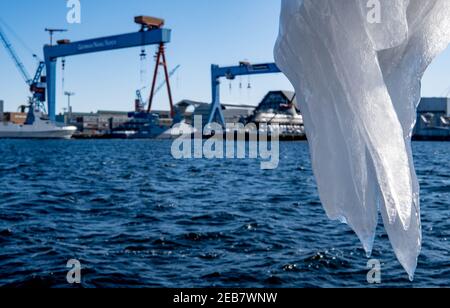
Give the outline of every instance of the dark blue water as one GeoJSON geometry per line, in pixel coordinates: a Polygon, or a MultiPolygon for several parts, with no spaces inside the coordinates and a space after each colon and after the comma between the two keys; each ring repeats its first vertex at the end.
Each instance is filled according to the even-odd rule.
{"type": "MultiPolygon", "coordinates": [[[[88,287],[367,287],[367,259],[355,235],[344,225],[328,220],[319,201],[312,172],[306,143],[282,143],[280,167],[273,171],[261,171],[259,162],[250,160],[234,161],[215,160],[175,161],[170,157],[170,142],[141,141],[0,141],[0,286],[51,287],[68,287],[66,280],[66,264],[69,259],[79,259],[83,265],[82,286],[88,287]]],[[[373,257],[382,261],[382,287],[433,287],[450,285],[450,143],[414,143],[415,157],[422,187],[424,246],[415,282],[411,283],[394,256],[386,235],[380,227],[373,257]]]]}

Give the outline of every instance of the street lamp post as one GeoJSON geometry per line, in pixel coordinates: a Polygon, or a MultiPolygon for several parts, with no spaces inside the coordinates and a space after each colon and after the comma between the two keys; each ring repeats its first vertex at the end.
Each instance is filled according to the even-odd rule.
{"type": "Polygon", "coordinates": [[[68,100],[68,122],[70,121],[72,114],[71,101],[71,97],[76,95],[75,94],[74,92],[65,92],[64,95],[67,96],[68,100]]]}

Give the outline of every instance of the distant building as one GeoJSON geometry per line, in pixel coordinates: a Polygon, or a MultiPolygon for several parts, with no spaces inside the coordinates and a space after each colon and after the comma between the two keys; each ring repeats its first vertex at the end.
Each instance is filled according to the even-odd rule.
{"type": "Polygon", "coordinates": [[[266,95],[258,106],[254,111],[252,115],[249,119],[249,122],[254,122],[257,126],[266,125],[279,125],[281,135],[290,136],[304,136],[304,125],[303,118],[297,106],[296,96],[294,92],[286,91],[271,91],[266,95]]]}
{"type": "MultiPolygon", "coordinates": [[[[203,121],[203,126],[205,126],[209,119],[211,108],[211,104],[209,103],[200,102],[188,100],[183,100],[176,105],[176,109],[185,119],[188,124],[192,124],[195,116],[201,116],[203,121]]],[[[222,104],[222,110],[226,123],[245,123],[246,120],[252,113],[255,107],[244,105],[222,104]]]]}
{"type": "Polygon", "coordinates": [[[0,122],[10,122],[15,124],[22,125],[26,122],[27,117],[27,113],[25,112],[25,108],[18,108],[23,110],[20,111],[22,112],[5,112],[4,107],[4,101],[0,99],[0,122]]]}
{"type": "MultiPolygon", "coordinates": [[[[280,126],[281,137],[296,137],[305,136],[303,118],[297,104],[295,93],[287,91],[271,91],[265,96],[257,107],[242,105],[223,104],[222,109],[226,123],[254,123],[259,127],[263,124],[280,126]]],[[[450,140],[450,98],[423,98],[418,108],[417,121],[414,131],[414,140],[450,140]]],[[[79,132],[85,135],[92,136],[107,134],[126,125],[131,121],[129,112],[115,111],[99,111],[95,113],[86,113],[68,112],[57,116],[57,121],[78,127],[79,132]]],[[[209,118],[211,105],[208,103],[184,100],[175,105],[175,113],[183,117],[188,124],[193,124],[194,116],[201,115],[203,120],[205,126],[209,118]]],[[[17,124],[23,124],[26,118],[26,113],[8,113],[3,110],[0,102],[0,113],[3,112],[3,121],[10,121],[17,124]]],[[[170,127],[173,122],[168,111],[154,111],[159,117],[160,126],[170,127]]]]}
{"type": "MultiPolygon", "coordinates": [[[[131,120],[129,116],[130,112],[118,111],[109,111],[101,110],[95,113],[67,112],[57,116],[57,122],[64,123],[68,125],[72,125],[77,127],[79,133],[83,133],[85,135],[89,135],[94,136],[107,134],[116,129],[121,127],[131,120]]],[[[172,122],[169,111],[156,111],[153,113],[159,113],[160,121],[162,125],[170,126],[172,122]]]]}
{"type": "MultiPolygon", "coordinates": [[[[303,119],[296,105],[295,93],[287,91],[273,91],[268,93],[257,107],[246,105],[222,104],[222,110],[226,123],[241,123],[243,124],[254,123],[259,127],[263,124],[275,126],[278,125],[281,137],[294,138],[304,138],[304,132],[303,119]]],[[[211,104],[207,103],[187,100],[183,100],[176,105],[177,112],[183,116],[188,124],[192,124],[195,116],[202,116],[204,126],[206,125],[210,115],[211,108],[211,104]]]]}
{"type": "Polygon", "coordinates": [[[414,140],[450,140],[450,98],[422,98],[422,99],[418,108],[417,122],[414,131],[414,140]]]}
{"type": "Polygon", "coordinates": [[[24,125],[26,121],[27,117],[27,113],[17,112],[3,112],[2,115],[1,121],[10,122],[14,124],[20,125],[24,125]]]}
{"type": "Polygon", "coordinates": [[[99,111],[96,113],[90,113],[68,112],[57,116],[57,122],[62,122],[68,125],[72,125],[77,127],[79,132],[83,133],[87,135],[98,135],[108,133],[112,129],[116,128],[124,123],[129,120],[128,116],[128,112],[114,111],[99,111]]]}

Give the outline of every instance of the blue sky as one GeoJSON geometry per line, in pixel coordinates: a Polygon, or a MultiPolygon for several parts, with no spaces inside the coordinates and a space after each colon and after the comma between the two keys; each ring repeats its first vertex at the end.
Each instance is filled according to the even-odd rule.
{"type": "MultiPolygon", "coordinates": [[[[173,77],[172,82],[175,102],[185,98],[210,102],[210,63],[225,65],[235,64],[245,59],[255,63],[273,61],[273,46],[277,36],[280,0],[126,0],[82,0],[82,24],[69,26],[66,21],[66,0],[1,0],[0,5],[0,16],[26,44],[29,48],[42,57],[42,45],[48,41],[48,36],[43,29],[47,27],[65,27],[70,31],[57,37],[78,40],[130,32],[138,30],[132,19],[136,15],[150,15],[166,18],[166,27],[173,29],[172,41],[168,46],[168,59],[170,67],[181,65],[180,72],[173,77]]],[[[152,70],[154,46],[146,49],[149,55],[145,64],[146,70],[145,78],[141,81],[140,49],[129,49],[67,58],[65,77],[65,89],[77,93],[72,100],[74,111],[119,110],[132,110],[135,90],[149,84],[152,70]]],[[[291,89],[291,85],[283,75],[277,74],[242,79],[243,89],[239,89],[239,79],[234,82],[230,91],[228,82],[224,82],[222,88],[222,100],[226,102],[256,105],[267,91],[275,89],[291,89]],[[250,80],[253,89],[248,90],[247,85],[250,80]]],[[[0,51],[0,99],[5,100],[7,110],[14,110],[25,101],[28,93],[23,81],[2,45],[0,51]]],[[[450,53],[448,49],[429,69],[423,83],[423,96],[442,96],[450,90],[450,53]]],[[[8,31],[11,40],[30,73],[34,74],[36,64],[28,50],[8,31]]],[[[61,111],[66,104],[66,98],[62,95],[61,64],[58,70],[58,83],[57,110],[61,111]]],[[[168,109],[166,95],[162,90],[155,103],[156,109],[168,109]]]]}

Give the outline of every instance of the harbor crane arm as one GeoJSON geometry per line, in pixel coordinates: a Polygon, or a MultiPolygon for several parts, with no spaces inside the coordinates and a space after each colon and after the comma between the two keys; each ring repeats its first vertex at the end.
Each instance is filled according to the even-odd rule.
{"type": "Polygon", "coordinates": [[[13,60],[21,75],[26,83],[31,86],[33,82],[31,78],[24,65],[17,54],[2,28],[0,24],[0,39],[5,48],[6,49],[13,60]]]}
{"type": "Polygon", "coordinates": [[[139,102],[141,108],[144,108],[146,104],[146,102],[144,102],[142,95],[141,89],[138,89],[136,92],[136,97],[139,102]]]}
{"type": "MultiPolygon", "coordinates": [[[[166,84],[167,82],[165,79],[156,89],[154,94],[157,95],[155,94],[159,93],[166,84]]],[[[174,74],[178,71],[181,66],[182,65],[177,65],[171,72],[170,70],[169,77],[170,78],[172,78],[174,74]]]]}
{"type": "MultiPolygon", "coordinates": [[[[136,91],[136,97],[139,102],[141,108],[145,108],[147,106],[148,102],[149,101],[145,102],[143,99],[142,94],[142,90],[146,88],[143,88],[136,91]]],[[[164,87],[167,83],[167,82],[165,79],[164,81],[160,83],[158,87],[156,89],[154,95],[158,94],[164,87]]],[[[181,66],[182,65],[177,65],[174,69],[170,71],[169,76],[169,78],[172,78],[174,74],[178,71],[181,66]]]]}
{"type": "MultiPolygon", "coordinates": [[[[10,42],[1,26],[0,27],[0,39],[13,60],[15,64],[22,76],[24,80],[29,87],[29,89],[32,93],[32,103],[37,104],[45,101],[45,88],[40,84],[40,80],[43,73],[45,67],[45,63],[41,60],[36,71],[34,78],[31,78],[23,63],[20,59],[18,55],[10,42]]],[[[38,56],[32,55],[36,58],[38,56]]]]}

